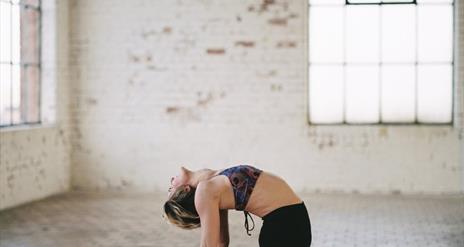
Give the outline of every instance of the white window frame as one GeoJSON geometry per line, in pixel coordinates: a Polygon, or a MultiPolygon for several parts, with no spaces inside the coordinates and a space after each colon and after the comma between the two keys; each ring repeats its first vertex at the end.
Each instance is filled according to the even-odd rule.
{"type": "MultiPolygon", "coordinates": [[[[438,123],[428,122],[418,122],[417,101],[416,97],[416,105],[414,121],[406,122],[398,122],[382,121],[381,109],[379,109],[379,117],[377,122],[371,122],[367,123],[359,122],[360,123],[352,122],[347,122],[346,115],[346,105],[343,106],[344,110],[343,115],[343,121],[340,122],[330,123],[313,122],[311,119],[310,97],[310,74],[310,67],[315,64],[310,61],[309,52],[311,52],[309,47],[310,37],[308,40],[308,45],[306,53],[308,61],[307,92],[307,122],[311,125],[421,125],[444,126],[450,126],[454,125],[456,116],[455,115],[456,79],[456,46],[457,42],[456,23],[456,4],[455,0],[450,3],[440,3],[443,4],[452,5],[452,42],[451,61],[446,63],[446,64],[451,66],[451,96],[451,118],[449,122],[438,123]]],[[[345,0],[345,4],[342,8],[347,8],[347,5],[366,5],[407,4],[412,5],[410,4],[419,5],[416,0],[407,3],[403,2],[389,3],[372,0],[372,2],[366,3],[348,3],[349,0],[345,0]]],[[[417,73],[418,67],[417,52],[416,55],[416,59],[414,65],[416,86],[415,92],[417,95],[417,73]]],[[[314,4],[317,6],[333,6],[334,0],[328,0],[326,4],[314,4]]],[[[308,0],[308,18],[312,4],[311,5],[311,0],[308,0]]],[[[343,63],[343,70],[346,71],[346,57],[343,63]]],[[[309,29],[310,24],[306,28],[308,38],[310,33],[309,29]]],[[[379,68],[382,68],[382,62],[379,62],[379,68]]],[[[417,31],[417,22],[416,24],[416,33],[417,31]]],[[[416,15],[416,23],[418,17],[416,15]]],[[[435,4],[433,3],[425,3],[428,4],[435,4]]],[[[309,24],[309,18],[307,19],[309,24]]],[[[416,41],[417,39],[417,33],[416,35],[416,41]]],[[[373,65],[376,63],[370,63],[373,65]]],[[[417,40],[416,45],[417,47],[417,40]]]]}

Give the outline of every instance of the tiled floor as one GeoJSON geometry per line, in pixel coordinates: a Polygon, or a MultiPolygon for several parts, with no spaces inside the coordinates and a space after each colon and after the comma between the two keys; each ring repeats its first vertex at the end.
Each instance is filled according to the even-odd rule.
{"type": "MultiPolygon", "coordinates": [[[[0,247],[47,246],[73,247],[79,246],[199,246],[199,230],[190,231],[181,230],[167,224],[161,217],[161,208],[164,197],[160,195],[133,195],[82,193],[73,192],[12,209],[0,212],[0,247]]],[[[303,196],[311,217],[313,232],[313,246],[445,246],[464,247],[464,196],[376,196],[308,194],[303,196]]],[[[251,237],[246,236],[243,226],[243,214],[233,211],[229,214],[231,233],[231,246],[258,246],[258,238],[261,221],[256,217],[257,228],[251,237]]]]}

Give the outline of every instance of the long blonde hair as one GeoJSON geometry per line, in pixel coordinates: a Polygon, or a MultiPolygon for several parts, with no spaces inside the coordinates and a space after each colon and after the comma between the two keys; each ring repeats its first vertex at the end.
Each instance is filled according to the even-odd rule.
{"type": "Polygon", "coordinates": [[[200,227],[200,218],[196,210],[194,202],[195,192],[195,188],[191,187],[190,186],[190,190],[185,190],[185,187],[179,186],[173,193],[169,200],[165,202],[164,207],[164,216],[168,221],[177,226],[184,229],[192,229],[200,227]]]}

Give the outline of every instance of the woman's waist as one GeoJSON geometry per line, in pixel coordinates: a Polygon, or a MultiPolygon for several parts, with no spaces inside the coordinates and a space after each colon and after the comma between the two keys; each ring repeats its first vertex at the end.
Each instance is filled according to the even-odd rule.
{"type": "Polygon", "coordinates": [[[262,215],[262,219],[265,221],[269,221],[273,220],[286,219],[291,220],[292,217],[300,217],[303,215],[307,215],[307,209],[305,205],[304,201],[300,201],[300,202],[292,204],[282,206],[275,209],[263,216],[262,215]]]}
{"type": "Polygon", "coordinates": [[[269,200],[258,200],[258,197],[253,199],[257,199],[256,201],[254,200],[249,203],[246,208],[245,211],[247,211],[262,218],[272,212],[280,208],[301,203],[303,202],[300,198],[296,197],[293,197],[289,198],[278,198],[280,199],[273,198],[269,198],[269,200]]]}

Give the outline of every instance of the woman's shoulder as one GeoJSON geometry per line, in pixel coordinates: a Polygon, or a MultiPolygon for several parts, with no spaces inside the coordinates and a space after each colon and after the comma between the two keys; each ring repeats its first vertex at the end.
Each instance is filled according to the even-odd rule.
{"type": "Polygon", "coordinates": [[[196,189],[195,196],[195,207],[198,209],[205,207],[207,205],[211,205],[213,204],[219,206],[221,199],[226,188],[226,184],[223,176],[218,176],[202,181],[200,181],[196,189]]]}
{"type": "Polygon", "coordinates": [[[196,193],[203,193],[206,195],[213,196],[217,196],[221,194],[227,187],[227,181],[225,177],[223,176],[215,176],[206,180],[200,181],[196,189],[196,193]]]}

